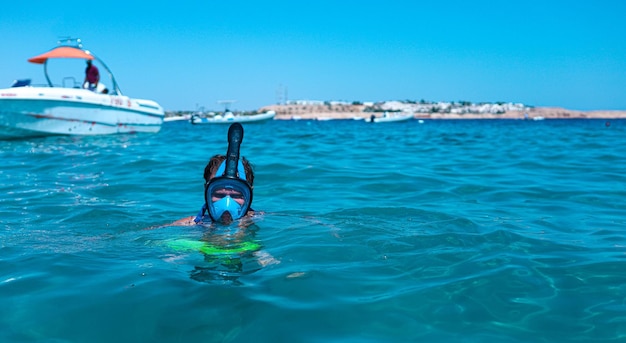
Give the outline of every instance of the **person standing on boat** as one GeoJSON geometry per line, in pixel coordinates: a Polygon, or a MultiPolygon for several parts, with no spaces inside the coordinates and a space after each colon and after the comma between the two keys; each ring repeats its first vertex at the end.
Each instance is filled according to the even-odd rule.
{"type": "Polygon", "coordinates": [[[83,88],[88,89],[92,91],[94,91],[97,89],[100,78],[99,72],[98,68],[94,65],[93,65],[91,60],[87,60],[87,67],[85,71],[85,79],[84,81],[83,88]]]}

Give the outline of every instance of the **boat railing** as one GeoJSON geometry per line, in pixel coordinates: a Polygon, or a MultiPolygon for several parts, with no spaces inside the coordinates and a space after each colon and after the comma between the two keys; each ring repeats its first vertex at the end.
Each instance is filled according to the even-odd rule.
{"type": "MultiPolygon", "coordinates": [[[[97,61],[100,66],[102,66],[107,73],[110,79],[112,85],[112,89],[108,90],[109,95],[123,95],[116,80],[110,68],[97,56],[90,51],[83,48],[82,41],[80,38],[64,37],[57,42],[58,46],[66,46],[75,48],[79,49],[92,56],[96,62],[97,61]]],[[[50,86],[53,87],[52,83],[48,75],[47,68],[47,59],[44,65],[44,72],[50,86]]],[[[72,88],[81,88],[83,84],[75,82],[72,88]]],[[[65,88],[65,79],[63,82],[65,88]]]]}
{"type": "Polygon", "coordinates": [[[81,88],[81,87],[80,83],[77,82],[75,77],[69,76],[68,77],[64,77],[63,80],[62,87],[67,88],[81,88]]]}

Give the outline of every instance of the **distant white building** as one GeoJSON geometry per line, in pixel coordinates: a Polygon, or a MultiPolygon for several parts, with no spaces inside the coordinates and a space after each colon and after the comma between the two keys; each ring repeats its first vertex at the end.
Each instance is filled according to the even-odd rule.
{"type": "Polygon", "coordinates": [[[285,103],[288,105],[324,105],[325,102],[324,101],[312,100],[290,100],[285,103]]]}

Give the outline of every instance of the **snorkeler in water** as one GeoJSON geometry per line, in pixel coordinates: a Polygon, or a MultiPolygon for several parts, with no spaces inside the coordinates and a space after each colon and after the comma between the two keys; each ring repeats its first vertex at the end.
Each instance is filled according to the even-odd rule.
{"type": "Polygon", "coordinates": [[[239,158],[240,148],[243,138],[243,127],[238,123],[233,123],[229,129],[228,134],[228,149],[226,155],[216,155],[212,157],[205,168],[204,173],[205,184],[204,189],[204,197],[205,201],[198,215],[181,219],[171,224],[180,226],[195,225],[216,222],[227,224],[239,219],[253,215],[254,211],[251,207],[253,196],[254,171],[250,163],[245,157],[239,158]]]}
{"type": "Polygon", "coordinates": [[[198,251],[205,255],[206,266],[196,266],[191,278],[201,281],[209,280],[215,277],[222,278],[236,278],[242,273],[245,260],[251,256],[262,267],[281,262],[262,249],[262,245],[253,237],[258,227],[251,219],[255,212],[251,207],[253,196],[254,173],[251,163],[244,157],[240,157],[240,148],[243,138],[243,127],[238,123],[233,123],[228,130],[228,147],[226,155],[214,155],[209,161],[204,170],[204,203],[198,215],[180,219],[166,226],[190,226],[201,225],[209,228],[200,240],[184,238],[168,240],[167,245],[177,251],[198,251]],[[236,221],[237,225],[228,225],[236,221]]]}

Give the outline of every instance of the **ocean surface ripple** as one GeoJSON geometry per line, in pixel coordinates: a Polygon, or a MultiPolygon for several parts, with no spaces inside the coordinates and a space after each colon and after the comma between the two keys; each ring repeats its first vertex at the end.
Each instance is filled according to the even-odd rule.
{"type": "Polygon", "coordinates": [[[259,251],[222,255],[175,248],[172,242],[205,240],[215,245],[230,243],[236,228],[178,227],[167,224],[198,212],[203,202],[203,168],[212,155],[225,152],[227,126],[194,125],[184,122],[165,123],[161,133],[96,137],[55,137],[1,142],[0,204],[0,342],[477,342],[626,342],[626,157],[622,144],[626,138],[626,121],[580,120],[511,121],[486,120],[432,121],[383,124],[343,121],[274,121],[246,126],[241,152],[255,165],[254,209],[261,212],[241,239],[261,245],[259,251]]]}

